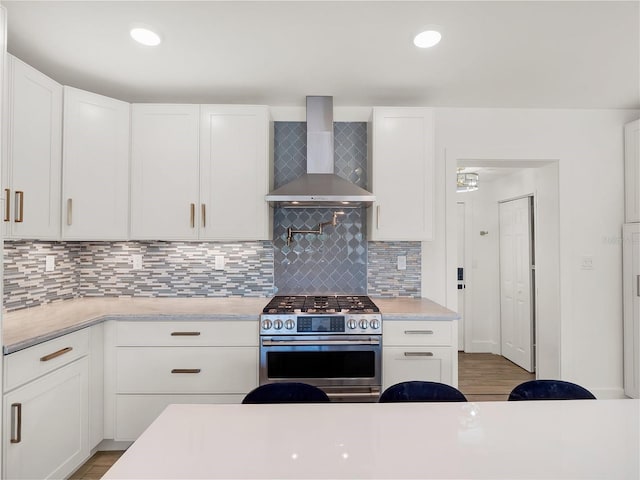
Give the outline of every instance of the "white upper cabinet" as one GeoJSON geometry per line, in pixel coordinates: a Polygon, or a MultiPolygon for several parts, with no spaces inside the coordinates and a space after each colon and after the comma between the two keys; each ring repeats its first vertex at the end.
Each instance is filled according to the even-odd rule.
{"type": "Polygon", "coordinates": [[[261,106],[226,105],[179,105],[135,104],[132,109],[131,235],[133,239],[182,240],[250,240],[269,239],[272,231],[268,203],[263,199],[270,189],[270,126],[268,108],[261,106]]]}
{"type": "Polygon", "coordinates": [[[4,160],[2,169],[4,205],[3,217],[5,226],[4,233],[7,238],[56,239],[60,238],[60,203],[62,143],[62,86],[48,77],[11,55],[7,55],[7,68],[4,109],[4,118],[8,119],[4,124],[4,160]]]}
{"type": "Polygon", "coordinates": [[[272,238],[272,216],[265,198],[271,187],[270,121],[268,108],[264,106],[220,105],[203,105],[201,109],[200,162],[200,238],[208,240],[263,240],[272,238]]]}
{"type": "Polygon", "coordinates": [[[370,131],[369,178],[369,187],[377,199],[368,210],[368,240],[401,241],[433,240],[433,231],[434,147],[433,110],[429,108],[374,107],[370,131]]]}
{"type": "Polygon", "coordinates": [[[202,209],[198,208],[199,204],[199,155],[198,146],[199,124],[199,105],[183,105],[133,104],[132,109],[132,152],[131,187],[131,237],[135,239],[198,240],[198,219],[202,209]]]}
{"type": "Polygon", "coordinates": [[[640,222],[640,119],[625,125],[625,130],[624,134],[625,138],[625,220],[627,223],[634,222],[640,222]]]}
{"type": "Polygon", "coordinates": [[[129,145],[130,105],[125,102],[65,86],[64,92],[63,177],[62,214],[62,238],[72,240],[121,240],[128,238],[129,184],[129,145]]]}

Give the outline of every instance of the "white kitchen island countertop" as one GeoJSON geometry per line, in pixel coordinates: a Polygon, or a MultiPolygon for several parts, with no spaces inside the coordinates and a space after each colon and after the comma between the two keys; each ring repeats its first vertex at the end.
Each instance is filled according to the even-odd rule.
{"type": "Polygon", "coordinates": [[[596,479],[637,480],[640,476],[640,400],[608,400],[447,403],[225,405],[170,405],[109,470],[103,479],[397,479],[458,478],[471,479],[596,479]]]}

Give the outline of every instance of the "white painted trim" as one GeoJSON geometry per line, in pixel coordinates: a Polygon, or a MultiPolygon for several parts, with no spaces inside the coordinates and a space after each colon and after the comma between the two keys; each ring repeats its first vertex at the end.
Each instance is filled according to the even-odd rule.
{"type": "MultiPolygon", "coordinates": [[[[342,106],[344,107],[334,106],[334,122],[369,122],[372,113],[373,107],[363,106],[342,106]]],[[[274,121],[281,121],[302,122],[306,121],[306,108],[301,106],[272,106],[269,109],[274,121]]]]}
{"type": "Polygon", "coordinates": [[[484,353],[501,354],[495,351],[499,346],[496,342],[489,340],[473,340],[467,343],[472,347],[468,353],[484,353]]]}

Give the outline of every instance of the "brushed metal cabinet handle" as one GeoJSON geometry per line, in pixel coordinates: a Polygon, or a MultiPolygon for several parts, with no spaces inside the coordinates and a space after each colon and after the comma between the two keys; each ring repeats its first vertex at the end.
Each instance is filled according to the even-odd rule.
{"type": "Polygon", "coordinates": [[[170,336],[200,336],[201,334],[201,332],[195,331],[174,331],[176,332],[171,332],[170,336]]]}
{"type": "Polygon", "coordinates": [[[11,434],[10,443],[14,444],[21,442],[22,416],[22,403],[12,403],[11,406],[11,434]],[[14,438],[13,434],[14,430],[16,432],[16,436],[14,438]],[[17,411],[17,417],[13,414],[17,411]]]}
{"type": "Polygon", "coordinates": [[[378,204],[376,207],[376,228],[379,229],[380,229],[381,224],[380,221],[380,210],[381,208],[378,204]]]}
{"type": "Polygon", "coordinates": [[[172,369],[171,372],[173,374],[197,374],[201,372],[201,369],[197,368],[198,369],[182,369],[178,368],[176,369],[172,369]]]}
{"type": "Polygon", "coordinates": [[[67,225],[70,226],[72,225],[72,199],[70,198],[68,198],[67,203],[67,225]]]}
{"type": "Polygon", "coordinates": [[[4,219],[5,223],[10,221],[10,197],[11,199],[10,189],[6,188],[4,189],[5,195],[5,210],[4,219]]]}
{"type": "Polygon", "coordinates": [[[195,205],[196,204],[192,203],[190,205],[190,228],[195,228],[195,205]]]}
{"type": "Polygon", "coordinates": [[[421,356],[428,357],[432,357],[435,355],[431,352],[404,352],[404,356],[407,357],[414,357],[421,356]]]}
{"type": "Polygon", "coordinates": [[[203,204],[201,204],[202,225],[204,227],[206,227],[206,206],[203,202],[203,204]]]}
{"type": "Polygon", "coordinates": [[[407,334],[417,334],[430,335],[434,334],[434,331],[432,330],[405,330],[404,333],[407,334]]]}
{"type": "Polygon", "coordinates": [[[16,207],[15,218],[14,222],[18,223],[22,223],[24,219],[23,217],[24,211],[24,191],[15,191],[16,202],[15,209],[16,207]]]}
{"type": "Polygon", "coordinates": [[[50,354],[44,356],[40,358],[40,362],[45,362],[53,359],[60,356],[73,350],[73,348],[71,347],[66,347],[50,354]]]}
{"type": "Polygon", "coordinates": [[[640,275],[638,275],[636,276],[637,284],[637,296],[640,297],[640,275]]]}

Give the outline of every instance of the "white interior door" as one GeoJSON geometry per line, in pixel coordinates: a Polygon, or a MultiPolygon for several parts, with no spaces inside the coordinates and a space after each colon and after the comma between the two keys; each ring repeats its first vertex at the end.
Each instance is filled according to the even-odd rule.
{"type": "Polygon", "coordinates": [[[458,351],[464,351],[464,325],[465,307],[466,275],[464,250],[465,252],[465,203],[459,201],[457,204],[458,225],[457,234],[458,239],[457,248],[457,264],[458,312],[460,318],[458,321],[458,351]]]}
{"type": "Polygon", "coordinates": [[[501,317],[501,348],[503,356],[530,372],[534,372],[533,347],[532,272],[531,196],[499,204],[500,252],[500,295],[501,317]]]}

